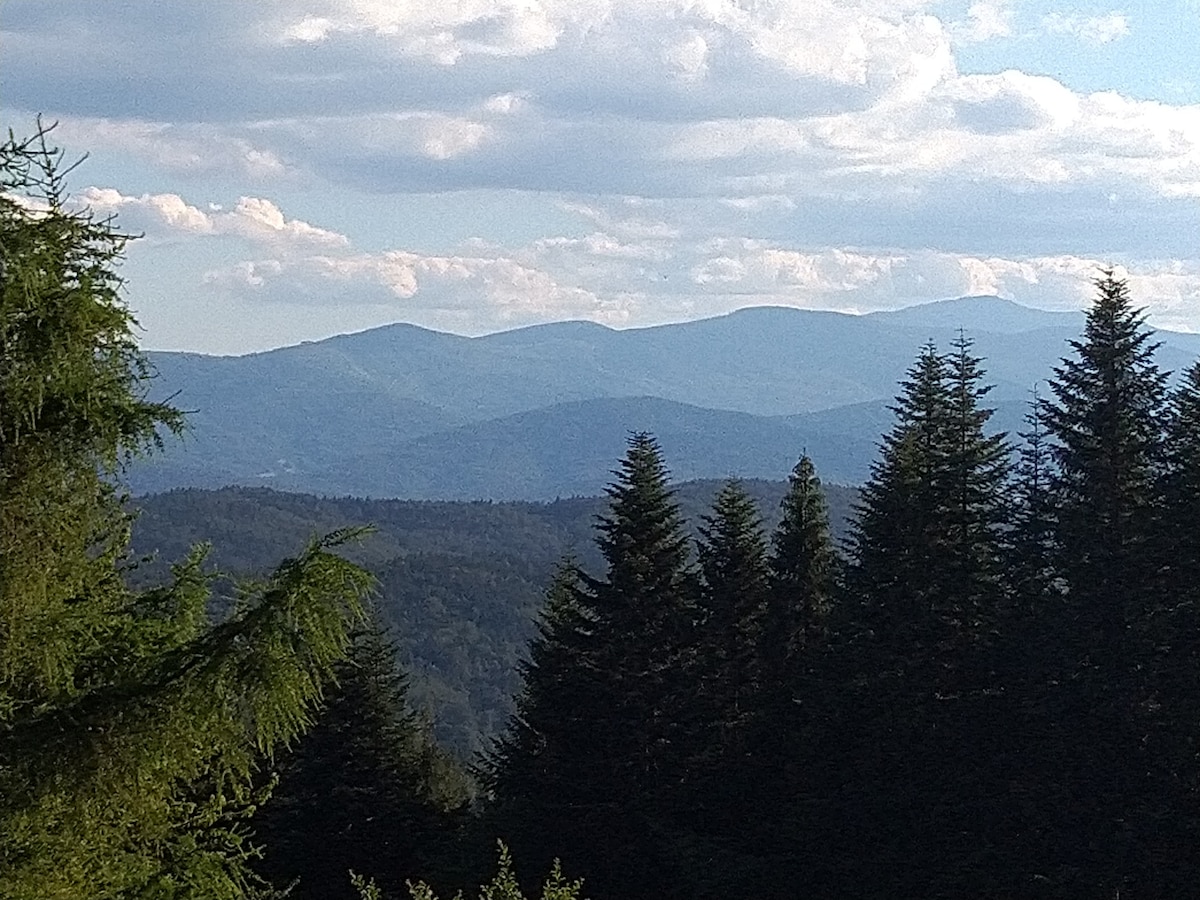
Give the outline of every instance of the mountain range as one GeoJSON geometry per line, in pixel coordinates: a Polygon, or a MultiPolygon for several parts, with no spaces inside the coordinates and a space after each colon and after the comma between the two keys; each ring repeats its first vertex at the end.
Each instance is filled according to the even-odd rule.
{"type": "MultiPolygon", "coordinates": [[[[222,357],[165,351],[147,354],[157,373],[152,393],[190,412],[190,430],[183,440],[130,469],[130,487],[139,494],[179,487],[262,486],[323,494],[418,499],[535,500],[596,493],[608,482],[630,431],[656,434],[677,479],[740,477],[782,479],[802,452],[809,452],[825,480],[853,485],[865,479],[900,379],[926,343],[946,349],[963,333],[985,360],[997,430],[1019,430],[1033,386],[1048,377],[1083,329],[1083,314],[1040,311],[994,297],[967,297],[863,316],[762,306],[686,323],[620,331],[587,322],[553,323],[471,338],[400,324],[245,356],[222,357]]],[[[1159,365],[1177,371],[1200,357],[1200,335],[1160,332],[1159,365]]]]}

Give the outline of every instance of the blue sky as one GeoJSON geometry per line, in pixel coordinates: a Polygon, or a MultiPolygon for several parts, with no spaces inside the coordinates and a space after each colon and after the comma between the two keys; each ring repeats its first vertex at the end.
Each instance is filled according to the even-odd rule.
{"type": "Polygon", "coordinates": [[[1098,267],[1116,264],[1157,326],[1200,332],[1200,0],[1122,3],[884,0],[441,0],[292,0],[189,3],[8,0],[0,9],[0,113],[4,126],[25,133],[37,114],[58,122],[59,143],[90,158],[71,178],[76,198],[145,236],[131,247],[124,273],[147,348],[240,353],[400,321],[471,335],[559,319],[589,319],[620,328],[691,319],[764,304],[863,312],[973,293],[994,293],[1034,306],[1061,310],[1086,306],[1098,267]]]}

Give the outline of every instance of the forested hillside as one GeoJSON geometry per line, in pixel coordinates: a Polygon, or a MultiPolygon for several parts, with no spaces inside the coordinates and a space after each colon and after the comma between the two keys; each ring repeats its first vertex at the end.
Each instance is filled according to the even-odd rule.
{"type": "MultiPolygon", "coordinates": [[[[379,611],[397,643],[400,662],[413,674],[410,701],[433,716],[439,740],[466,760],[504,725],[520,683],[516,664],[523,658],[554,569],[565,556],[597,572],[602,561],[593,541],[593,524],[606,505],[603,497],[572,498],[549,503],[430,502],[324,498],[259,489],[231,488],[216,491],[182,490],[138,499],[132,542],[136,555],[153,557],[135,575],[151,582],[161,576],[168,562],[183,557],[197,541],[212,543],[211,566],[239,577],[258,575],[313,536],[356,525],[372,524],[374,532],[342,550],[379,578],[379,611]]],[[[694,482],[680,485],[677,493],[687,521],[697,529],[720,483],[694,482]]],[[[748,481],[744,484],[768,523],[778,521],[785,482],[748,481]]],[[[828,487],[836,532],[843,533],[856,493],[852,488],[828,487]]]]}

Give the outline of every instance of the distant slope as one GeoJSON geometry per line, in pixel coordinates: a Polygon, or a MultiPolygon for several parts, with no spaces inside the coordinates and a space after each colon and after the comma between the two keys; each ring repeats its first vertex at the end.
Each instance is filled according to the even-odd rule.
{"type": "MultiPolygon", "coordinates": [[[[284,489],[417,497],[547,497],[597,489],[626,432],[643,428],[657,432],[686,477],[716,477],[731,473],[772,476],[805,445],[832,480],[860,480],[881,431],[878,410],[888,402],[920,347],[931,340],[947,349],[963,326],[984,358],[994,403],[1024,402],[1035,382],[1047,378],[1078,332],[1079,316],[1033,310],[997,298],[975,297],[866,316],[757,307],[697,322],[622,331],[579,321],[544,325],[476,338],[458,337],[400,324],[240,358],[170,353],[150,354],[159,373],[154,392],[193,412],[190,437],[132,471],[131,486],[141,493],[181,486],[268,485],[284,489]],[[653,406],[646,397],[677,404],[653,406]]],[[[1161,333],[1160,365],[1179,370],[1200,354],[1200,336],[1161,333]]]]}
{"type": "Polygon", "coordinates": [[[1086,317],[1082,312],[1044,311],[1032,308],[994,296],[969,296],[906,307],[900,310],[869,313],[866,318],[891,325],[909,328],[962,328],[969,332],[1021,333],[1044,328],[1065,328],[1081,331],[1086,317]]]}
{"type": "MultiPolygon", "coordinates": [[[[157,556],[134,575],[153,583],[196,542],[212,542],[211,562],[224,571],[243,576],[259,575],[302,547],[310,537],[350,525],[373,524],[377,530],[362,542],[344,548],[347,555],[369,568],[380,580],[380,610],[398,638],[401,660],[415,676],[413,698],[435,712],[438,738],[466,758],[503,726],[512,710],[512,697],[520,686],[516,662],[524,656],[551,572],[563,555],[571,554],[596,575],[604,570],[594,544],[594,518],[607,507],[605,497],[578,498],[550,503],[466,503],[322,498],[260,489],[227,489],[218,491],[180,490],[139,499],[133,538],[133,554],[157,556]]],[[[677,498],[693,528],[709,507],[718,482],[679,484],[677,498]]],[[[773,528],[785,486],[781,481],[749,481],[745,485],[773,528]]],[[[832,486],[827,491],[836,528],[842,532],[855,492],[832,486]]]]}
{"type": "Polygon", "coordinates": [[[785,476],[805,450],[815,459],[825,480],[853,484],[865,478],[875,442],[833,427],[826,431],[810,427],[806,416],[782,420],[696,407],[657,398],[607,398],[555,405],[402,443],[386,452],[351,456],[345,460],[344,473],[322,487],[334,493],[437,499],[543,499],[600,493],[631,432],[650,431],[659,440],[674,476],[683,480],[732,476],[779,479],[785,476]]]}

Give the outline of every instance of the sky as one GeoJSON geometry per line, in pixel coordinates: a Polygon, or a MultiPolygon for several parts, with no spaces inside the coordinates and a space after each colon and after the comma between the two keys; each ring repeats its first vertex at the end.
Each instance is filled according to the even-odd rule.
{"type": "Polygon", "coordinates": [[[586,319],[621,328],[688,320],[766,304],[861,313],[965,295],[994,294],[1044,309],[1083,309],[1101,267],[1115,266],[1157,327],[1200,332],[1200,0],[1116,0],[1094,3],[1010,0],[230,0],[6,0],[0,7],[0,125],[24,135],[41,114],[70,156],[89,155],[69,180],[75,201],[137,233],[122,270],[145,348],[241,354],[400,321],[470,336],[560,319],[586,319]]]}

